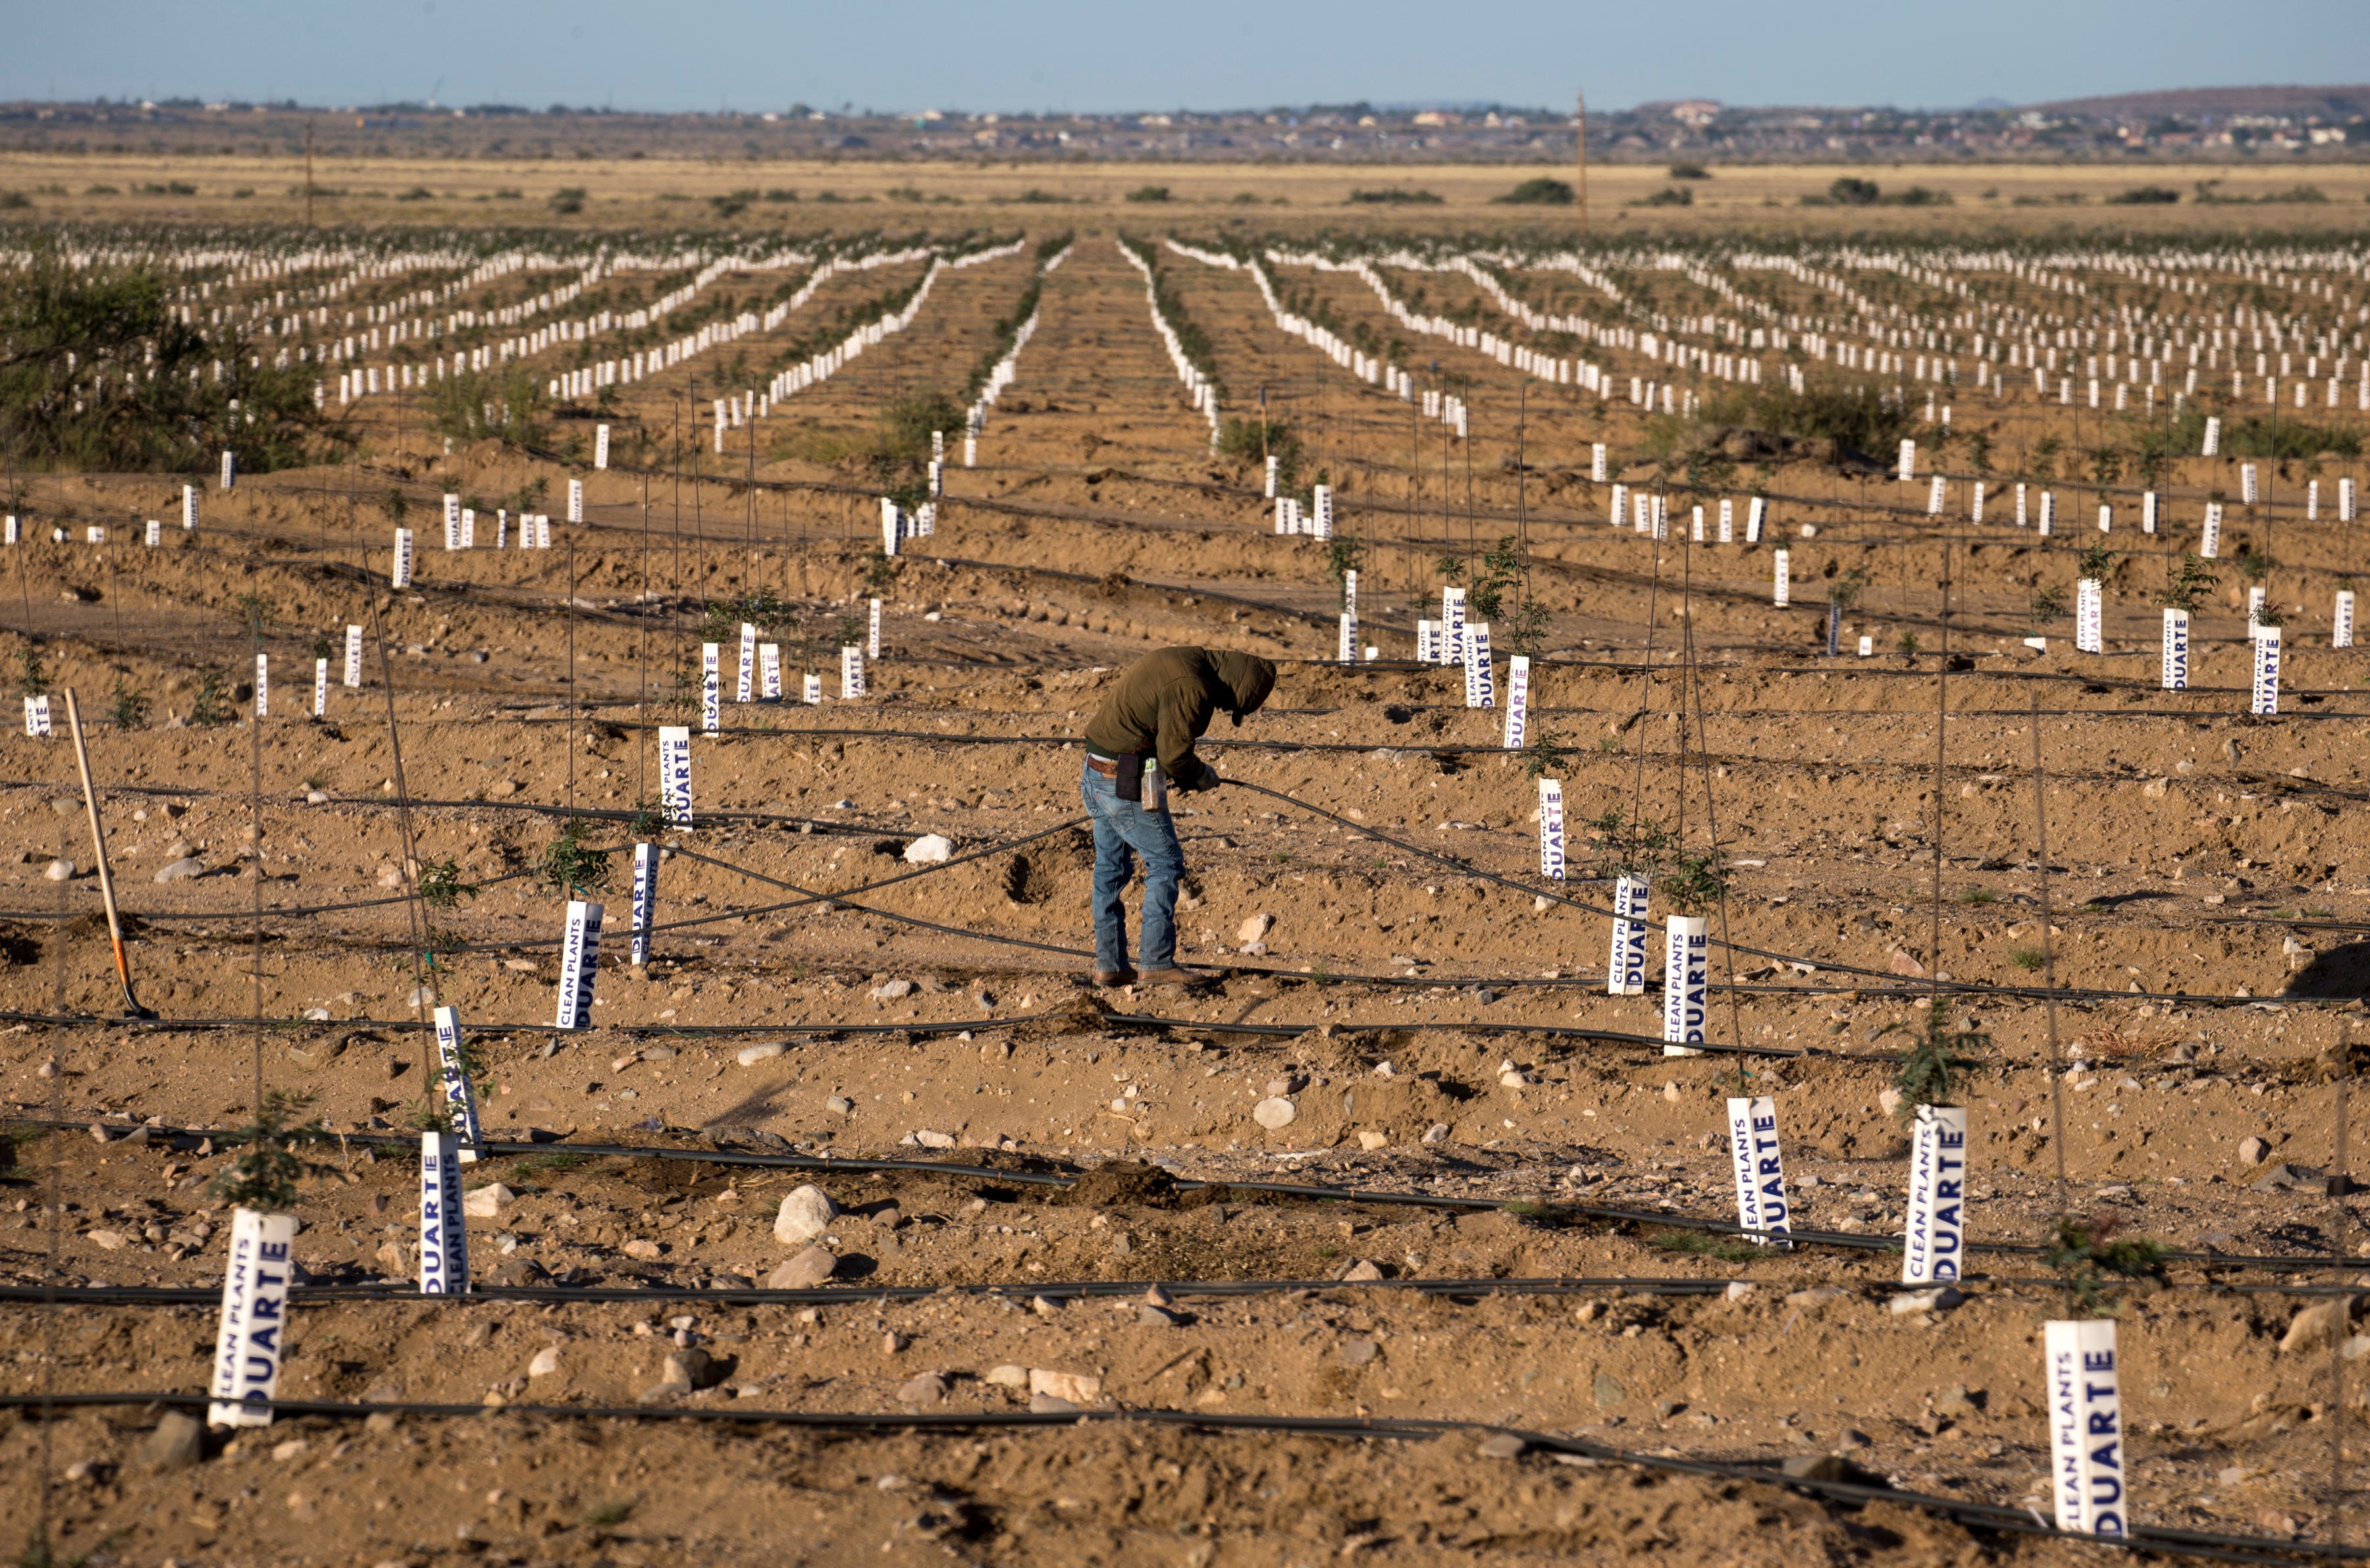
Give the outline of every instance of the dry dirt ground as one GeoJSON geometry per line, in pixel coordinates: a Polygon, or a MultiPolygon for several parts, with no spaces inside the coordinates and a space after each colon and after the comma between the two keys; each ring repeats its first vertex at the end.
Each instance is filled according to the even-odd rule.
{"type": "MultiPolygon", "coordinates": [[[[2364,1382],[2301,1290],[2370,1254],[2354,1210],[2320,1180],[2346,1164],[2341,1098],[2364,1033],[2362,655],[2328,646],[2327,608],[2360,526],[2275,492],[2231,532],[2268,542],[2271,593],[2295,608],[2283,714],[2246,713],[2247,641],[2235,576],[2201,611],[2193,689],[2157,690],[2153,645],[2168,536],[2125,545],[2109,591],[2108,652],[2031,651],[2035,582],[2071,582],[2073,541],[1924,521],[1922,492],[1805,457],[1727,481],[1771,496],[1799,585],[1790,609],[1769,604],[1770,548],[1654,541],[1605,526],[1587,444],[1654,439],[1628,407],[1531,393],[1477,353],[1437,351],[1475,383],[1475,439],[1450,449],[1436,426],[1275,331],[1252,284],[1177,257],[1163,270],[1209,337],[1237,409],[1263,385],[1363,544],[1370,668],[1333,666],[1335,594],[1317,546],[1271,532],[1254,467],[1213,455],[1154,335],[1138,274],[1094,234],[1045,282],[1041,327],[982,440],[981,467],[951,473],[936,535],[869,562],[876,497],[859,444],[880,409],[918,389],[958,388],[1026,281],[1029,252],[947,276],[913,329],[796,401],[745,449],[677,456],[667,421],[716,383],[674,372],[629,393],[648,472],[587,478],[588,519],[546,553],[445,553],[385,589],[392,494],[414,524],[449,490],[485,507],[573,471],[491,443],[454,447],[412,409],[374,407],[351,461],[207,492],[203,527],[143,549],[128,525],[173,516],[178,481],[98,474],[24,482],[29,540],[0,560],[8,655],[77,692],[122,905],[130,965],[161,1022],[121,1023],[74,758],[63,736],[0,738],[0,1084],[24,1126],[0,1204],[6,1392],[190,1393],[203,1387],[213,1312],[197,1301],[73,1300],[99,1286],[208,1290],[221,1281],[226,1216],[205,1185],[263,1086],[311,1095],[344,1136],[306,1189],[286,1398],[385,1406],[211,1439],[201,1463],[143,1459],[153,1403],[20,1411],[3,1442],[27,1549],[41,1516],[60,1553],[96,1563],[717,1560],[1248,1564],[1649,1554],[1679,1562],[2072,1561],[2087,1549],[1766,1482],[1480,1450],[1482,1425],[1648,1455],[1776,1466],[1832,1454],[1915,1491],[2048,1511],[2040,1328],[2064,1290],[2030,1251],[1981,1252],[1950,1309],[1896,1311],[1897,1255],[1852,1245],[1898,1232],[1904,1140],[1882,1104],[1903,1025],[1915,1029],[1937,971],[1988,1037],[1962,1076],[1976,1147],[1971,1235],[2030,1248],[2065,1206],[2184,1255],[2120,1305],[2136,1517],[2169,1528],[2329,1540],[2359,1469],[2364,1382]],[[1603,994],[1609,889],[1584,826],[1571,880],[1537,876],[1529,760],[1459,678],[1409,663],[1414,618],[1438,601],[1434,559],[1527,538],[1530,592],[1553,613],[1532,702],[1583,825],[1614,809],[1707,843],[1707,814],[1733,867],[1711,1039],[1743,1054],[1666,1058],[1659,999],[1603,994]],[[1283,662],[1271,707],[1211,753],[1239,787],[1184,801],[1187,989],[1096,992],[1076,736],[1117,670],[1151,647],[1219,645],[1283,662]],[[793,676],[810,647],[834,697],[841,618],[885,599],[884,651],[862,701],[731,703],[721,735],[695,741],[695,825],[660,836],[662,922],[650,963],[626,963],[624,897],[637,803],[654,800],[654,727],[690,721],[702,607],[770,589],[793,676]],[[457,1007],[481,1063],[489,1137],[545,1145],[471,1167],[501,1184],[469,1228],[479,1280],[502,1289],[466,1302],[400,1294],[415,1267],[417,1164],[397,1141],[426,1100],[425,1001],[457,1007]],[[1721,1097],[1777,1096],[1800,1225],[1830,1239],[1776,1252],[1673,1225],[1732,1216],[1721,1097]],[[571,809],[609,911],[596,1028],[558,1033],[553,1018],[562,894],[541,873],[571,809]],[[774,1216],[794,1185],[836,1201],[822,1300],[735,1297],[806,1249],[777,1240],[774,1216]],[[1819,584],[1864,568],[1872,586],[1845,619],[1922,651],[1827,659],[1819,584]],[[363,625],[368,677],[308,717],[315,639],[363,625]],[[954,1421],[1028,1410],[1037,1368],[1087,1413],[1171,1412],[1204,1424],[954,1421]],[[808,1171],[570,1147],[962,1164],[808,1171]],[[1234,1417],[1477,1424],[1437,1433],[1263,1430],[1234,1417]],[[638,1404],[678,1347],[706,1352],[702,1386],[638,1404]],[[878,1432],[765,1424],[754,1415],[893,1418],[878,1432]],[[99,717],[119,684],[156,704],[145,725],[99,717]],[[205,674],[221,675],[229,722],[190,723],[205,674]],[[433,866],[473,891],[424,907],[408,895],[433,866]],[[259,646],[272,659],[270,715],[240,690],[259,646]]],[[[2178,462],[2166,483],[2190,540],[2226,463],[2178,462]]],[[[2003,451],[2062,429],[2028,401],[1957,415],[1996,421],[2003,451]]],[[[1343,318],[1380,317],[1340,274],[1297,275],[1343,318]]],[[[834,282],[813,309],[894,284],[880,273],[834,282]]]]}

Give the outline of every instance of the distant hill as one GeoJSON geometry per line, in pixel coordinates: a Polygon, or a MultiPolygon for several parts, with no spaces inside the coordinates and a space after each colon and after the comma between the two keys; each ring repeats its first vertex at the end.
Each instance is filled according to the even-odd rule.
{"type": "Polygon", "coordinates": [[[2092,120],[2223,117],[2234,115],[2276,115],[2297,119],[2309,116],[2343,120],[2370,115],[2370,85],[2337,86],[2266,86],[2185,88],[2067,99],[2023,106],[2032,111],[2092,120]]]}

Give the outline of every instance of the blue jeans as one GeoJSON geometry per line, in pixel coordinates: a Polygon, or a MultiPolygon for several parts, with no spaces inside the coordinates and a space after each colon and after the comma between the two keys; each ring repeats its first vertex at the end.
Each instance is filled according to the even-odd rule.
{"type": "Polygon", "coordinates": [[[1167,810],[1153,811],[1118,797],[1117,781],[1087,767],[1082,771],[1081,795],[1092,819],[1096,859],[1092,900],[1097,970],[1118,971],[1128,968],[1125,910],[1122,896],[1140,855],[1145,872],[1139,968],[1147,972],[1174,967],[1176,940],[1174,907],[1185,861],[1167,810]]]}

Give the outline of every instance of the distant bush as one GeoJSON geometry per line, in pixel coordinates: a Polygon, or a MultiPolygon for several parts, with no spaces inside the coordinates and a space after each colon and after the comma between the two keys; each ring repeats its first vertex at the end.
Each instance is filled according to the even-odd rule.
{"type": "Polygon", "coordinates": [[[1034,188],[1029,188],[1012,200],[1019,202],[1034,204],[1064,203],[1070,202],[1070,198],[1034,188]]]}
{"type": "Polygon", "coordinates": [[[393,199],[399,202],[416,202],[432,199],[433,194],[427,187],[416,185],[408,190],[397,194],[393,199]]]}
{"type": "Polygon", "coordinates": [[[1551,178],[1538,177],[1524,180],[1505,195],[1492,199],[1497,202],[1505,204],[1571,205],[1575,200],[1575,192],[1571,184],[1551,178]]]}
{"type": "Polygon", "coordinates": [[[2148,185],[2130,189],[2106,199],[2106,204],[2116,205],[2173,204],[2180,201],[2180,192],[2165,186],[2148,185]]]}
{"type": "Polygon", "coordinates": [[[1629,204],[1638,207],[1678,207],[1692,206],[1694,198],[1692,190],[1685,188],[1674,187],[1662,190],[1629,204]]]}
{"type": "Polygon", "coordinates": [[[29,198],[21,191],[12,190],[0,191],[0,210],[19,210],[30,208],[33,204],[29,198]]]}
{"type": "Polygon", "coordinates": [[[1881,190],[1875,181],[1847,176],[1836,179],[1830,186],[1827,193],[1829,200],[1838,204],[1861,206],[1873,204],[1880,199],[1881,190]]]}
{"type": "Polygon", "coordinates": [[[2301,184],[2281,190],[2267,191],[2252,196],[2222,194],[2218,189],[2222,182],[2218,179],[2198,181],[2194,201],[2200,204],[2324,204],[2330,200],[2325,192],[2316,186],[2301,184]]]}
{"type": "Polygon", "coordinates": [[[1762,386],[1742,386],[1708,397],[1700,419],[1707,426],[1739,426],[1813,440],[1830,440],[1862,455],[1890,455],[1916,424],[1910,409],[1873,389],[1857,386],[1813,385],[1802,396],[1774,384],[1762,386]]]}
{"type": "Polygon", "coordinates": [[[1436,193],[1419,189],[1388,188],[1370,190],[1352,189],[1346,200],[1349,204],[1443,204],[1444,199],[1436,193]]]}
{"type": "Polygon", "coordinates": [[[763,198],[765,202],[777,203],[795,202],[800,199],[794,190],[775,188],[765,190],[763,198]]]}
{"type": "Polygon", "coordinates": [[[550,208],[556,214],[566,215],[577,213],[582,210],[587,198],[587,190],[581,187],[567,187],[555,190],[549,200],[550,208]]]}
{"type": "Polygon", "coordinates": [[[1169,187],[1162,185],[1145,185],[1125,193],[1124,200],[1131,202],[1167,202],[1171,199],[1169,187]]]}
{"type": "Polygon", "coordinates": [[[1669,168],[1669,177],[1674,179],[1700,180],[1711,178],[1711,172],[1701,163],[1682,161],[1672,164],[1669,168]]]}

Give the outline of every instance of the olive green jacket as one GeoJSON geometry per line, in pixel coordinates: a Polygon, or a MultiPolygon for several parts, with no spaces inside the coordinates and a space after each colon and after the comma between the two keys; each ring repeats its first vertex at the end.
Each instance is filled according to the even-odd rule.
{"type": "Polygon", "coordinates": [[[1098,755],[1116,758],[1133,752],[1150,752],[1173,788],[1189,790],[1215,782],[1192,748],[1218,711],[1228,711],[1236,720],[1259,709],[1272,689],[1277,670],[1271,662],[1241,652],[1181,646],[1157,650],[1131,665],[1110,689],[1084,733],[1087,744],[1098,755]]]}

